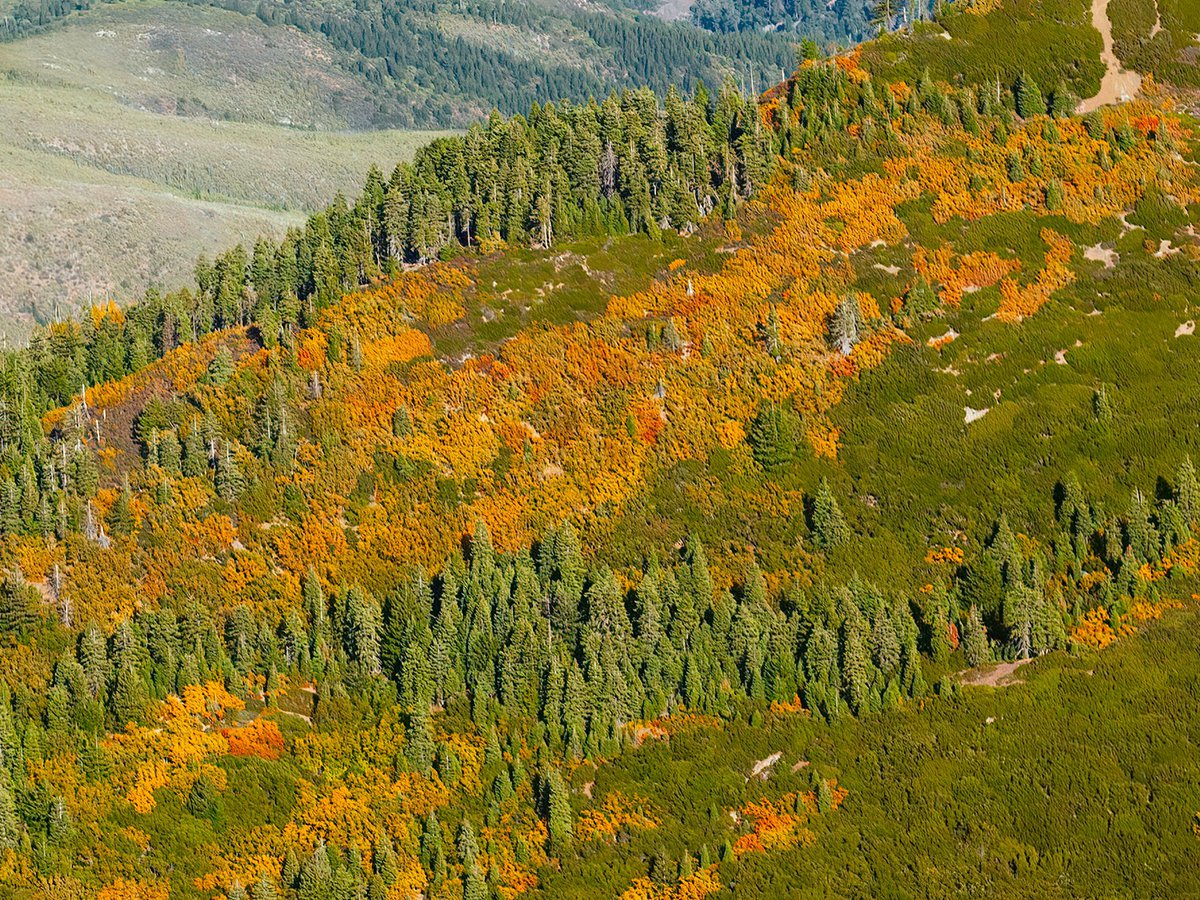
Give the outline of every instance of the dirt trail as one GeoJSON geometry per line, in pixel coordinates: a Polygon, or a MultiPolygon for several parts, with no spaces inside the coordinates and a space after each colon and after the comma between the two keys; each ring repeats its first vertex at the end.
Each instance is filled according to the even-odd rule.
{"type": "Polygon", "coordinates": [[[1001,687],[1020,683],[1020,679],[1013,678],[1014,673],[1022,666],[1033,661],[1031,657],[998,664],[993,666],[970,670],[962,674],[961,681],[962,685],[1001,687]]]}
{"type": "Polygon", "coordinates": [[[1141,74],[1122,69],[1113,49],[1112,29],[1108,13],[1109,0],[1092,0],[1091,12],[1093,25],[1101,34],[1103,43],[1101,59],[1106,69],[1099,92],[1094,96],[1079,102],[1076,113],[1085,114],[1105,105],[1126,101],[1136,96],[1141,87],[1141,74]]]}

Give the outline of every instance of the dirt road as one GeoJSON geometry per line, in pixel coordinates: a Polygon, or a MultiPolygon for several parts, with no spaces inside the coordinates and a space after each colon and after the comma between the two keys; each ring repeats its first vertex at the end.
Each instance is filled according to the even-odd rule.
{"type": "Polygon", "coordinates": [[[1111,23],[1108,14],[1109,0],[1093,0],[1091,9],[1093,26],[1100,32],[1103,42],[1101,59],[1105,66],[1105,71],[1099,92],[1094,96],[1079,102],[1076,112],[1083,115],[1102,106],[1126,101],[1136,96],[1141,86],[1141,77],[1140,73],[1124,70],[1114,54],[1111,23]]]}

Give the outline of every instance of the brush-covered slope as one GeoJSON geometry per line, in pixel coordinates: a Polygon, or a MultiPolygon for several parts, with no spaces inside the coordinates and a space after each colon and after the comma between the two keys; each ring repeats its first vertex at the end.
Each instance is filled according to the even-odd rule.
{"type": "Polygon", "coordinates": [[[439,141],[278,242],[227,251],[199,268],[196,284],[50,328],[4,360],[0,413],[0,620],[4,685],[0,692],[0,879],[12,896],[190,897],[660,897],[980,893],[1049,896],[1196,892],[1193,830],[1200,799],[1188,761],[1198,663],[1188,644],[1199,586],[1198,388],[1196,124],[1152,83],[1139,101],[1077,117],[1022,76],[1008,86],[892,81],[865,68],[874,49],[808,64],[764,96],[627,93],[604,104],[557,104],[439,141]]]}

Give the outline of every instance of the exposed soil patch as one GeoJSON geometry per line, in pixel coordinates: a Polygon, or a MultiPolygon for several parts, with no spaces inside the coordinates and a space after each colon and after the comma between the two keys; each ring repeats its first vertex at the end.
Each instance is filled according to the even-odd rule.
{"type": "Polygon", "coordinates": [[[748,779],[758,778],[763,781],[769,778],[771,769],[778,761],[782,756],[782,752],[778,751],[763,759],[756,761],[752,768],[748,779]]]}
{"type": "Polygon", "coordinates": [[[1114,267],[1119,259],[1119,255],[1114,249],[1106,248],[1101,244],[1097,244],[1087,248],[1083,251],[1084,258],[1090,261],[1099,262],[1103,264],[1106,269],[1114,267]]]}
{"type": "Polygon", "coordinates": [[[970,670],[961,674],[960,683],[969,686],[979,686],[1004,687],[1022,683],[1022,679],[1012,677],[1020,667],[1034,660],[1031,658],[1025,658],[970,670]]]}
{"type": "Polygon", "coordinates": [[[1095,96],[1081,101],[1076,110],[1078,114],[1085,114],[1106,105],[1126,101],[1136,97],[1140,89],[1142,79],[1140,73],[1124,70],[1114,52],[1111,23],[1108,14],[1109,0],[1093,0],[1091,8],[1093,26],[1100,32],[1103,43],[1101,59],[1105,66],[1105,71],[1099,91],[1095,96]]]}

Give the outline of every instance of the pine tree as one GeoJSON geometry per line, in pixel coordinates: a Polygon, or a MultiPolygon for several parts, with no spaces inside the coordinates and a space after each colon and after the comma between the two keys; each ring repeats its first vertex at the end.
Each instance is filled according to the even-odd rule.
{"type": "Polygon", "coordinates": [[[132,494],[127,475],[122,488],[112,506],[106,520],[109,529],[113,534],[122,535],[129,535],[134,529],[134,519],[132,507],[132,494]]]}
{"type": "Polygon", "coordinates": [[[0,589],[0,631],[12,634],[26,633],[37,623],[38,615],[34,590],[26,581],[20,567],[14,567],[5,577],[0,589]]]}
{"type": "Polygon", "coordinates": [[[246,484],[230,443],[226,442],[223,451],[218,455],[216,473],[216,489],[222,499],[231,504],[236,503],[244,491],[246,484]]]}
{"type": "Polygon", "coordinates": [[[64,800],[61,796],[56,796],[51,800],[47,817],[47,837],[52,844],[61,846],[66,841],[71,828],[71,819],[64,800]]]}
{"type": "Polygon", "coordinates": [[[126,724],[132,722],[136,723],[141,722],[144,716],[147,699],[145,684],[140,674],[134,670],[132,666],[128,665],[120,667],[110,699],[109,706],[113,721],[118,730],[123,729],[126,724]]]}
{"type": "Polygon", "coordinates": [[[869,665],[866,648],[865,631],[860,612],[851,604],[850,613],[842,625],[842,678],[844,691],[852,712],[857,715],[864,709],[866,703],[869,674],[869,665]]]}
{"type": "Polygon", "coordinates": [[[761,404],[747,429],[747,439],[750,444],[755,461],[765,468],[778,467],[794,460],[797,452],[797,433],[799,429],[795,416],[785,408],[774,402],[761,404]]]}
{"type": "Polygon", "coordinates": [[[406,741],[405,754],[414,769],[427,777],[431,774],[435,745],[427,709],[417,708],[410,716],[406,731],[406,741]]]}
{"type": "Polygon", "coordinates": [[[347,655],[371,674],[377,675],[381,673],[380,642],[380,611],[377,603],[363,592],[361,588],[354,586],[348,593],[346,599],[346,632],[344,639],[347,655]]]}
{"type": "Polygon", "coordinates": [[[473,863],[467,869],[464,885],[463,900],[489,900],[489,891],[486,883],[477,865],[473,863]]]}
{"type": "Polygon", "coordinates": [[[203,435],[198,421],[194,421],[184,440],[182,472],[185,477],[200,477],[206,473],[208,465],[208,457],[205,448],[203,435]]]}
{"type": "Polygon", "coordinates": [[[253,888],[253,900],[279,900],[279,894],[275,882],[267,873],[263,873],[253,888]]]}
{"type": "Polygon", "coordinates": [[[1033,628],[1035,613],[1039,600],[1039,591],[1024,584],[1018,583],[1009,587],[1005,593],[1003,603],[1003,617],[1005,626],[1009,629],[1009,636],[1016,648],[1019,658],[1029,658],[1033,648],[1033,628]]]}
{"type": "Polygon", "coordinates": [[[1023,70],[1018,78],[1014,89],[1017,112],[1022,118],[1026,119],[1046,113],[1046,106],[1044,96],[1035,81],[1023,70]]]}
{"type": "Polygon", "coordinates": [[[901,646],[892,617],[886,607],[881,607],[876,615],[872,631],[871,642],[872,655],[876,665],[887,677],[891,677],[897,670],[900,664],[901,646]]]}
{"type": "Polygon", "coordinates": [[[560,774],[557,769],[551,769],[546,775],[547,809],[547,824],[549,836],[549,852],[554,856],[561,856],[570,849],[573,843],[573,827],[572,816],[567,789],[560,774]]]}
{"type": "Polygon", "coordinates": [[[1200,481],[1197,477],[1197,473],[1189,456],[1185,456],[1184,460],[1180,465],[1176,479],[1175,498],[1179,509],[1189,524],[1193,526],[1200,525],[1200,481]]]}
{"type": "Polygon", "coordinates": [[[332,900],[333,874],[326,846],[322,840],[301,868],[297,883],[297,900],[332,900]]]}
{"type": "Polygon", "coordinates": [[[1130,511],[1127,519],[1126,534],[1127,544],[1137,558],[1143,562],[1153,561],[1159,558],[1161,549],[1161,541],[1157,529],[1151,520],[1150,507],[1144,495],[1139,489],[1135,489],[1132,496],[1130,511]]]}
{"type": "Polygon", "coordinates": [[[480,851],[474,830],[469,821],[465,819],[461,823],[455,844],[455,848],[460,861],[465,869],[470,869],[476,866],[480,851]]]}
{"type": "Polygon", "coordinates": [[[281,869],[281,876],[284,888],[296,888],[300,872],[300,864],[293,848],[289,847],[285,855],[281,869]]]}
{"type": "Polygon", "coordinates": [[[846,295],[841,300],[830,318],[829,325],[829,337],[831,345],[844,356],[848,356],[861,339],[863,325],[857,299],[851,295],[846,295]]]}
{"type": "Polygon", "coordinates": [[[6,774],[0,774],[0,849],[15,849],[18,845],[21,832],[21,823],[18,816],[9,778],[6,774]]]}
{"type": "Polygon", "coordinates": [[[849,529],[826,478],[822,477],[813,504],[812,520],[815,543],[819,548],[828,549],[841,545],[848,539],[849,529]]]}
{"type": "Polygon", "coordinates": [[[970,667],[977,667],[991,661],[991,650],[985,627],[978,607],[972,606],[969,611],[964,627],[963,645],[965,660],[970,667]]]}

